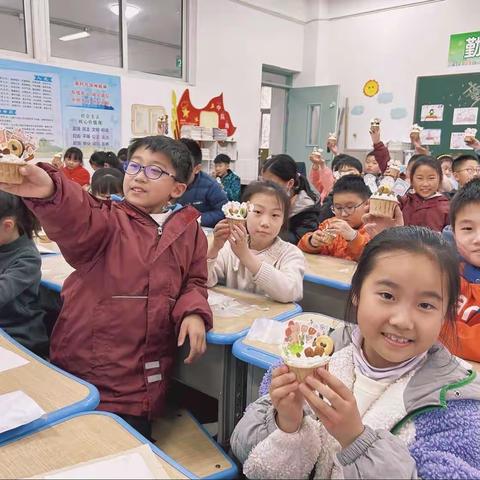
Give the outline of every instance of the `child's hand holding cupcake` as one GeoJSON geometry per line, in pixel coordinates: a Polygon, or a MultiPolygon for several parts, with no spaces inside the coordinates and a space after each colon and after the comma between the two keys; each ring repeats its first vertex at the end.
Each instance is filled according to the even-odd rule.
{"type": "Polygon", "coordinates": [[[228,239],[231,230],[229,222],[225,219],[216,224],[213,230],[213,241],[210,246],[208,250],[208,258],[216,258],[219,252],[223,247],[225,243],[228,239]]]}
{"type": "Polygon", "coordinates": [[[311,247],[318,248],[324,245],[330,245],[334,240],[336,236],[334,233],[329,231],[329,229],[321,230],[319,229],[312,233],[309,240],[311,247]]]}
{"type": "Polygon", "coordinates": [[[354,240],[357,235],[357,230],[353,229],[346,221],[338,218],[333,218],[329,223],[329,231],[335,235],[341,235],[345,240],[350,241],[354,240]]]}

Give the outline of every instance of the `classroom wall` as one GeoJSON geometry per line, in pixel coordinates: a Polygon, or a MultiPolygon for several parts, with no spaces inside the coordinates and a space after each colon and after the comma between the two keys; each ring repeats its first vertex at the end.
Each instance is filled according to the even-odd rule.
{"type": "MultiPolygon", "coordinates": [[[[327,46],[317,51],[314,77],[316,85],[339,84],[342,101],[348,96],[350,102],[348,148],[353,149],[369,148],[370,142],[368,131],[369,120],[377,115],[382,119],[383,137],[387,140],[399,140],[408,141],[408,133],[412,123],[417,76],[449,74],[478,71],[478,67],[448,67],[449,34],[479,30],[480,0],[451,0],[419,2],[392,0],[385,1],[373,0],[347,0],[342,2],[329,2],[329,16],[333,18],[324,25],[322,37],[317,44],[327,46]],[[370,79],[375,79],[380,83],[380,95],[370,98],[363,94],[363,84],[370,79]],[[353,107],[364,107],[363,115],[352,115],[353,107]],[[381,7],[398,7],[372,13],[364,13],[381,7]],[[394,111],[403,118],[391,119],[391,109],[404,109],[394,111]],[[352,15],[341,19],[333,19],[341,15],[352,15]],[[392,100],[386,103],[390,96],[381,94],[392,94],[392,100]],[[402,4],[410,4],[403,8],[398,8],[402,4]]],[[[310,48],[306,41],[306,49],[310,48]]]]}

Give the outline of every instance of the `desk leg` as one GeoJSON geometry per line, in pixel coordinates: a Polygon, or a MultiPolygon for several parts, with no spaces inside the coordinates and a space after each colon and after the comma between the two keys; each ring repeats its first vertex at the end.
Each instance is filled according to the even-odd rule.
{"type": "Polygon", "coordinates": [[[247,368],[248,368],[247,386],[246,393],[246,403],[247,407],[250,403],[252,403],[260,397],[258,392],[262,379],[266,372],[265,370],[253,365],[249,364],[247,368]]]}
{"type": "Polygon", "coordinates": [[[304,289],[303,301],[299,302],[304,312],[315,312],[331,316],[340,319],[344,319],[348,295],[348,291],[343,291],[323,285],[316,284],[311,282],[304,281],[303,285],[304,289]]]}

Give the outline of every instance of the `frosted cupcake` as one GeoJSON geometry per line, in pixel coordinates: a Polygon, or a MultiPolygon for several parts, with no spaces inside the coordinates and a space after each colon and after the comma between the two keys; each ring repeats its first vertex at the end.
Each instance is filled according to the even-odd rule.
{"type": "Polygon", "coordinates": [[[26,162],[17,156],[10,154],[8,149],[5,149],[0,155],[0,183],[17,184],[23,183],[23,177],[20,173],[20,167],[26,166],[26,162]]]}
{"type": "Polygon", "coordinates": [[[410,137],[412,140],[415,139],[419,140],[420,138],[420,134],[423,129],[423,127],[422,127],[417,124],[413,124],[410,131],[410,137]]]}
{"type": "Polygon", "coordinates": [[[231,228],[234,225],[245,225],[248,213],[251,209],[250,203],[246,202],[241,203],[234,201],[230,201],[223,205],[222,210],[231,228]]]}
{"type": "Polygon", "coordinates": [[[388,165],[389,170],[392,170],[396,172],[397,173],[397,177],[401,170],[401,165],[402,165],[400,161],[394,159],[390,159],[387,165],[388,165]]]}
{"type": "Polygon", "coordinates": [[[398,204],[397,196],[393,191],[393,182],[388,181],[384,181],[388,179],[393,180],[393,177],[385,177],[382,181],[382,183],[376,193],[375,193],[370,197],[369,208],[369,213],[376,216],[389,218],[393,218],[396,205],[398,204]]]}
{"type": "Polygon", "coordinates": [[[477,129],[475,128],[466,128],[464,132],[464,140],[467,142],[471,142],[475,140],[477,132],[477,129]]]}
{"type": "Polygon", "coordinates": [[[337,137],[336,133],[329,133],[329,135],[327,139],[330,142],[334,142],[336,143],[337,141],[337,137]]]}
{"type": "Polygon", "coordinates": [[[284,340],[282,347],[281,355],[284,362],[296,376],[299,382],[303,382],[307,376],[313,374],[316,369],[322,367],[326,368],[331,358],[334,348],[333,339],[326,334],[326,327],[312,320],[291,320],[286,324],[284,340]]]}
{"type": "Polygon", "coordinates": [[[371,127],[380,127],[381,119],[377,118],[372,118],[370,122],[371,127]]]}
{"type": "Polygon", "coordinates": [[[322,231],[323,235],[323,243],[327,245],[331,245],[335,239],[336,238],[336,234],[335,234],[327,228],[328,229],[326,229],[322,231]]]}

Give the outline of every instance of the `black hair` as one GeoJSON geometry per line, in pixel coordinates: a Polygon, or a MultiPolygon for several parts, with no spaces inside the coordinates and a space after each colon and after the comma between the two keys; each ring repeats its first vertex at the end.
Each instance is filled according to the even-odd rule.
{"type": "Polygon", "coordinates": [[[455,229],[455,225],[458,214],[462,209],[468,205],[473,204],[480,205],[480,178],[474,178],[468,182],[461,188],[456,193],[451,201],[450,206],[450,215],[451,225],[453,230],[455,229]]]}
{"type": "Polygon", "coordinates": [[[112,168],[116,169],[123,173],[123,168],[114,152],[110,151],[107,152],[103,151],[96,151],[91,155],[90,160],[90,165],[96,165],[97,167],[104,168],[105,164],[112,168]]]}
{"type": "Polygon", "coordinates": [[[332,190],[333,196],[340,193],[354,193],[360,196],[364,201],[371,197],[371,191],[369,187],[365,184],[364,180],[361,176],[352,174],[353,175],[345,175],[338,179],[335,183],[332,190]]]}
{"type": "Polygon", "coordinates": [[[214,164],[224,163],[229,165],[231,163],[231,159],[228,155],[224,154],[219,154],[215,157],[214,162],[214,164]]]}
{"type": "Polygon", "coordinates": [[[79,161],[82,165],[83,163],[83,153],[79,148],[75,147],[70,147],[65,151],[64,155],[64,159],[68,158],[72,158],[77,161],[79,161]]]}
{"type": "MultiPolygon", "coordinates": [[[[368,152],[365,158],[365,159],[371,156],[375,156],[374,150],[373,150],[369,152],[368,152]]],[[[375,159],[376,161],[376,158],[375,159]]]]}
{"type": "Polygon", "coordinates": [[[411,164],[413,168],[413,166],[416,160],[422,157],[424,155],[420,154],[415,154],[411,156],[407,164],[408,167],[411,164]]]}
{"type": "Polygon", "coordinates": [[[480,162],[477,156],[473,154],[463,154],[453,159],[452,166],[452,170],[453,172],[457,172],[462,168],[464,163],[469,160],[473,160],[479,164],[480,162]]]}
{"type": "Polygon", "coordinates": [[[339,171],[342,167],[346,167],[355,168],[361,175],[363,172],[363,166],[360,160],[352,156],[345,154],[338,154],[334,159],[332,163],[332,171],[339,171]]]}
{"type": "Polygon", "coordinates": [[[250,183],[245,190],[242,196],[242,202],[248,202],[256,194],[262,193],[265,194],[275,196],[282,207],[284,216],[284,221],[282,226],[282,230],[288,228],[288,223],[290,207],[290,200],[284,188],[271,181],[263,180],[265,181],[255,181],[250,183]]]}
{"type": "Polygon", "coordinates": [[[444,162],[446,162],[447,161],[451,163],[453,162],[453,158],[451,155],[447,154],[443,154],[438,156],[437,157],[437,161],[439,161],[441,166],[444,162]]]}
{"type": "Polygon", "coordinates": [[[40,225],[37,219],[25,205],[19,197],[0,190],[0,221],[7,217],[11,217],[14,219],[20,235],[25,235],[31,239],[34,233],[37,234],[40,229],[40,225]]]}
{"type": "Polygon", "coordinates": [[[171,163],[174,170],[176,179],[178,182],[187,184],[190,179],[193,170],[192,157],[188,148],[184,143],[166,136],[162,136],[158,135],[132,139],[129,145],[128,152],[128,162],[136,150],[143,147],[154,153],[160,153],[166,156],[171,163]]]}
{"type": "Polygon", "coordinates": [[[414,175],[418,168],[422,166],[426,166],[430,167],[435,170],[439,178],[439,185],[441,184],[443,177],[443,172],[440,164],[435,157],[423,155],[421,155],[417,158],[416,158],[410,172],[410,179],[412,183],[414,175]]]}
{"type": "Polygon", "coordinates": [[[351,283],[345,318],[352,323],[356,323],[357,309],[362,286],[366,278],[377,265],[377,258],[382,254],[397,251],[426,255],[431,259],[436,262],[447,279],[448,300],[445,319],[449,322],[449,326],[454,330],[456,314],[457,299],[460,292],[459,260],[456,253],[447,240],[443,238],[441,234],[425,227],[413,226],[388,228],[374,237],[366,246],[360,258],[351,283]]]}
{"type": "Polygon", "coordinates": [[[116,194],[123,195],[123,174],[118,169],[112,168],[101,168],[94,172],[91,181],[91,193],[96,196],[99,195],[109,195],[116,194]]]}
{"type": "Polygon", "coordinates": [[[287,182],[292,179],[294,180],[293,193],[297,194],[303,191],[315,202],[317,202],[318,198],[305,177],[299,173],[297,164],[291,156],[286,154],[279,154],[273,156],[266,161],[262,169],[262,173],[268,171],[287,182]]]}
{"type": "Polygon", "coordinates": [[[127,162],[128,152],[128,148],[123,147],[118,151],[117,156],[118,160],[123,164],[123,163],[127,162]]]}
{"type": "Polygon", "coordinates": [[[200,147],[198,143],[194,140],[187,138],[181,138],[180,141],[182,143],[188,148],[192,157],[193,163],[194,168],[202,163],[202,152],[200,147]]]}

